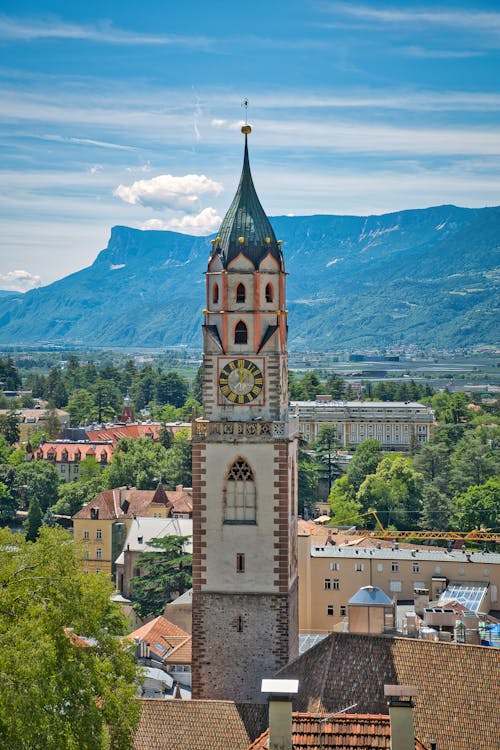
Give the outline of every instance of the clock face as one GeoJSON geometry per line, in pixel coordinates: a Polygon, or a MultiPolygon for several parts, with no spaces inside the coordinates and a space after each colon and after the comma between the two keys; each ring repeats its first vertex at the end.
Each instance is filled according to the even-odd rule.
{"type": "Polygon", "coordinates": [[[230,402],[234,404],[248,404],[258,397],[261,393],[263,385],[263,376],[261,371],[257,365],[251,361],[246,359],[237,359],[227,362],[221,371],[219,377],[219,386],[221,394],[230,402]]]}

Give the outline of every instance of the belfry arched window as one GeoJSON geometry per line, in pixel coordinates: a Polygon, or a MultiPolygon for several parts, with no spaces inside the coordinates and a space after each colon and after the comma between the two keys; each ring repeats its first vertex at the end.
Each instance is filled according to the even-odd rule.
{"type": "Polygon", "coordinates": [[[247,462],[242,458],[238,458],[233,464],[227,473],[224,489],[224,521],[230,523],[255,523],[256,519],[256,492],[253,472],[247,462]]]}
{"type": "Polygon", "coordinates": [[[246,324],[242,321],[239,321],[235,327],[235,334],[234,338],[235,344],[247,344],[248,338],[248,332],[246,324]]]}
{"type": "Polygon", "coordinates": [[[242,282],[237,285],[236,292],[236,302],[239,303],[244,303],[246,298],[246,292],[245,287],[242,282]]]}
{"type": "Polygon", "coordinates": [[[214,283],[212,290],[212,300],[213,304],[217,304],[219,300],[219,287],[217,283],[214,283]]]}
{"type": "Polygon", "coordinates": [[[270,282],[266,285],[265,292],[265,298],[267,303],[272,303],[274,300],[274,291],[273,286],[270,282]]]}

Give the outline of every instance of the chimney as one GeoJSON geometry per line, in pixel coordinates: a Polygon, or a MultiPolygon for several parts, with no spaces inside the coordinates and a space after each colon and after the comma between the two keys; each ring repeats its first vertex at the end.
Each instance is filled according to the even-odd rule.
{"type": "Polygon", "coordinates": [[[384,685],[384,695],[388,698],[388,702],[390,718],[391,742],[390,746],[391,750],[414,750],[415,746],[415,739],[413,717],[413,713],[414,703],[412,699],[417,695],[417,689],[415,686],[393,685],[384,685]]]}
{"type": "Polygon", "coordinates": [[[292,741],[292,696],[298,692],[298,680],[267,679],[263,679],[262,684],[261,691],[269,693],[269,750],[293,750],[292,741]]]}

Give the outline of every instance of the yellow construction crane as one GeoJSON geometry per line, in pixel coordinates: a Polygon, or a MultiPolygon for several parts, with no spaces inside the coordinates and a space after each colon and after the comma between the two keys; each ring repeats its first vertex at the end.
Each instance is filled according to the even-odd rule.
{"type": "Polygon", "coordinates": [[[368,516],[373,516],[377,525],[377,529],[363,530],[358,529],[357,533],[361,535],[381,539],[401,540],[410,539],[414,541],[425,541],[436,540],[474,542],[491,542],[500,543],[500,533],[496,533],[486,529],[473,530],[468,532],[446,531],[412,530],[391,530],[385,529],[375,510],[370,511],[345,519],[346,522],[368,516]]]}

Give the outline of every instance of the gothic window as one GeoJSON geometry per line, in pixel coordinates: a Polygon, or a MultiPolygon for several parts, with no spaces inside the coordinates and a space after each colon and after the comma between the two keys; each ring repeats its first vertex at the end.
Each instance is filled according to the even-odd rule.
{"type": "Polygon", "coordinates": [[[243,303],[245,302],[246,294],[245,286],[241,283],[240,282],[237,286],[236,291],[236,302],[239,303],[243,303]]]}
{"type": "Polygon", "coordinates": [[[217,304],[219,300],[219,287],[217,283],[214,283],[212,290],[212,303],[217,304]]]}
{"type": "Polygon", "coordinates": [[[235,336],[234,338],[235,344],[246,344],[248,339],[248,333],[246,324],[242,321],[240,321],[236,324],[235,331],[235,336]]]}
{"type": "Polygon", "coordinates": [[[226,478],[224,493],[225,506],[224,511],[224,521],[230,523],[255,523],[256,519],[256,494],[254,478],[252,470],[244,459],[238,458],[231,467],[226,478]]]}
{"type": "Polygon", "coordinates": [[[273,287],[271,283],[266,284],[265,294],[265,298],[267,303],[272,303],[274,299],[274,292],[273,287]]]}

